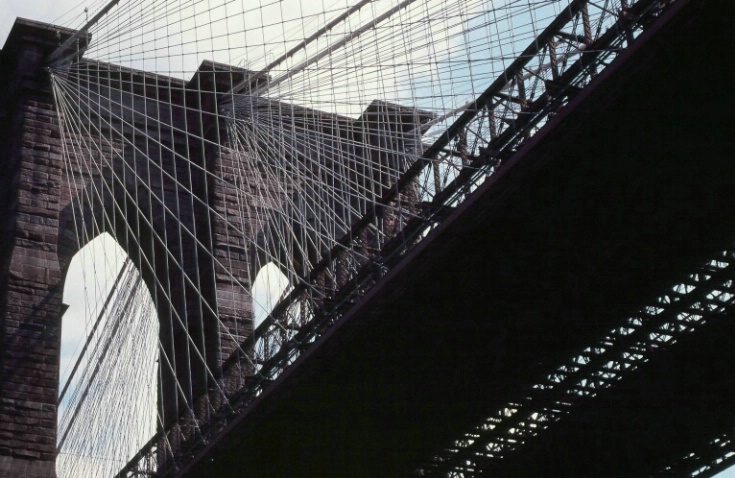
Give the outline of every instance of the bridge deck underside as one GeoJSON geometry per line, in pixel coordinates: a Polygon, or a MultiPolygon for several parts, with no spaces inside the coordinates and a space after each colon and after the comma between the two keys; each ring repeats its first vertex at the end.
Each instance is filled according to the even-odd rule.
{"type": "MultiPolygon", "coordinates": [[[[343,318],[339,325],[278,379],[203,457],[187,470],[189,476],[282,476],[405,476],[490,414],[523,394],[540,378],[670,287],[714,252],[730,246],[735,238],[735,164],[733,152],[733,114],[724,98],[731,93],[732,56],[725,48],[734,44],[728,21],[732,21],[732,3],[693,2],[601,77],[495,175],[343,318]]],[[[559,476],[590,476],[601,469],[611,477],[644,474],[681,455],[688,447],[721,433],[721,426],[735,426],[731,398],[735,392],[735,375],[725,366],[735,359],[735,329],[725,321],[714,322],[583,407],[542,434],[548,437],[528,443],[527,451],[494,466],[495,476],[517,476],[540,471],[559,476]]]]}

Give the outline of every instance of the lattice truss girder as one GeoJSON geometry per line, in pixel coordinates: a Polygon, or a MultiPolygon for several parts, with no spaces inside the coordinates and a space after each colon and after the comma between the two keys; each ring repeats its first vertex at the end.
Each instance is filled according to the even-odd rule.
{"type": "MultiPolygon", "coordinates": [[[[542,440],[546,432],[581,408],[595,403],[596,397],[632,375],[649,361],[670,351],[675,344],[705,328],[710,322],[729,319],[735,310],[735,251],[727,250],[716,254],[712,259],[658,297],[655,302],[627,318],[592,345],[561,363],[503,407],[434,458],[420,473],[425,476],[474,476],[489,473],[503,465],[503,460],[513,456],[535,441],[542,440]]],[[[722,436],[714,437],[699,450],[662,469],[659,474],[669,477],[674,469],[689,474],[708,476],[732,463],[735,453],[729,433],[722,436]]]]}

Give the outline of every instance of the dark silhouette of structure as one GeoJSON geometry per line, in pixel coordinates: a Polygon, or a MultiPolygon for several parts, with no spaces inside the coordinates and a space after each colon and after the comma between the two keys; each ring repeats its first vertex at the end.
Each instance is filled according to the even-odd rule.
{"type": "MultiPolygon", "coordinates": [[[[661,308],[673,318],[696,309],[706,322],[700,329],[661,349],[648,344],[644,330],[637,341],[646,360],[590,400],[564,395],[570,412],[521,446],[494,460],[485,450],[452,444],[496,410],[530,399],[542,410],[556,408],[561,397],[541,394],[535,387],[550,369],[594,343],[629,316],[693,274],[719,274],[723,288],[735,294],[735,273],[728,267],[714,272],[703,267],[718,251],[732,251],[735,222],[730,206],[735,199],[734,122],[729,108],[733,5],[722,0],[676,1],[634,44],[563,109],[418,246],[410,251],[301,357],[176,473],[182,476],[238,476],[243,469],[257,476],[404,476],[419,468],[426,474],[459,471],[466,460],[493,476],[549,475],[648,476],[661,472],[681,476],[720,459],[735,428],[735,378],[729,365],[735,361],[735,334],[730,308],[707,308],[716,300],[708,295],[661,308]]],[[[78,246],[64,235],[71,215],[69,191],[82,195],[89,185],[65,184],[59,132],[44,60],[71,31],[19,19],[1,53],[2,174],[0,294],[0,475],[54,477],[62,276],[78,246]]],[[[139,96],[175,106],[167,110],[204,138],[223,135],[217,122],[207,122],[207,112],[216,112],[215,93],[243,80],[250,72],[219,71],[216,64],[204,63],[190,83],[213,94],[186,99],[186,82],[175,85],[182,98],[165,97],[170,79],[104,65],[96,71],[110,83],[140,85],[139,96]],[[197,101],[205,115],[188,116],[182,105],[197,101]]],[[[117,228],[138,227],[132,217],[102,218],[147,280],[183,281],[161,265],[146,266],[142,258],[157,253],[127,246],[117,228]]],[[[184,145],[171,136],[163,140],[173,151],[184,146],[202,170],[228,167],[207,142],[184,145]]],[[[206,344],[208,366],[221,370],[232,350],[217,348],[217,336],[228,331],[201,329],[194,339],[206,344]]],[[[190,201],[175,213],[193,231],[217,229],[216,219],[190,201]]],[[[184,184],[206,204],[225,209],[228,192],[206,187],[207,179],[194,175],[184,184]]],[[[222,322],[251,331],[249,303],[224,304],[222,322]]],[[[183,358],[176,368],[188,371],[192,402],[207,394],[207,375],[183,358]]],[[[195,259],[197,249],[232,251],[214,240],[180,241],[181,255],[195,259]]],[[[169,302],[172,309],[203,310],[184,289],[169,302]]],[[[218,281],[205,300],[217,302],[227,295],[229,283],[218,281]]],[[[163,347],[180,341],[175,324],[164,326],[163,347]]],[[[177,158],[162,149],[157,156],[167,170],[175,170],[177,158]]],[[[218,277],[215,268],[191,262],[203,276],[218,277]]],[[[492,429],[495,442],[511,435],[509,430],[492,429]]],[[[147,149],[157,148],[143,136],[132,139],[147,149]]],[[[178,420],[163,403],[163,420],[178,420]]],[[[242,281],[249,265],[237,257],[242,281]]],[[[205,316],[195,318],[205,326],[217,323],[205,316]]],[[[152,180],[168,191],[164,175],[152,180]]],[[[374,104],[377,117],[389,107],[374,104]]],[[[398,126],[402,111],[389,114],[398,126]]],[[[105,172],[90,181],[104,184],[105,172]]],[[[143,239],[154,231],[134,230],[143,239]]],[[[78,214],[103,217],[93,209],[78,214]]],[[[174,386],[164,376],[161,387],[174,386]]]]}

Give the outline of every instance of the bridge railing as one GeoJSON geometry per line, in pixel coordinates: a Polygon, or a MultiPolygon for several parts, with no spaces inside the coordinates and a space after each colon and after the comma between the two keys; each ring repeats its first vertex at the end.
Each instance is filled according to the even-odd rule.
{"type": "Polygon", "coordinates": [[[332,326],[378,281],[490,176],[500,168],[566,105],[576,97],[676,0],[648,0],[612,2],[605,0],[573,0],[528,46],[480,96],[450,117],[438,118],[429,134],[436,139],[422,151],[406,151],[407,155],[419,157],[378,201],[370,206],[367,211],[307,275],[291,289],[255,331],[224,364],[221,373],[221,389],[231,391],[226,398],[201,397],[216,411],[204,426],[177,426],[156,435],[119,473],[119,477],[175,475],[195,459],[206,445],[216,441],[220,432],[332,326]]]}

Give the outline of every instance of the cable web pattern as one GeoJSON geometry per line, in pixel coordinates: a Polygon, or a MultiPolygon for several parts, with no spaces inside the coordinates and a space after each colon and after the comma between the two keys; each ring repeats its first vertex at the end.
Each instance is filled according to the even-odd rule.
{"type": "Polygon", "coordinates": [[[73,251],[108,232],[129,256],[110,290],[96,286],[94,329],[68,391],[68,405],[59,425],[59,476],[145,476],[173,474],[288,366],[384,274],[627,47],[672,2],[648,0],[501,0],[366,0],[350,3],[219,0],[116,0],[92,2],[85,17],[68,20],[79,32],[53,54],[49,66],[63,137],[70,205],[61,221],[73,251]],[[283,277],[265,297],[252,293],[265,268],[283,277]],[[255,318],[254,308],[267,310],[267,316],[255,318]]]}

